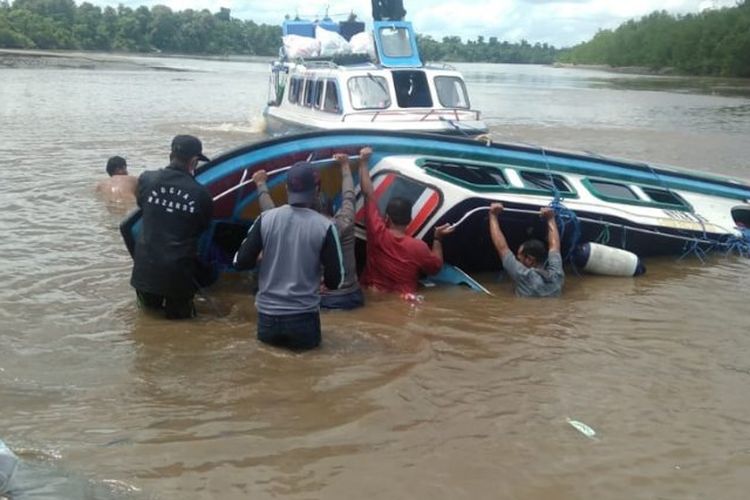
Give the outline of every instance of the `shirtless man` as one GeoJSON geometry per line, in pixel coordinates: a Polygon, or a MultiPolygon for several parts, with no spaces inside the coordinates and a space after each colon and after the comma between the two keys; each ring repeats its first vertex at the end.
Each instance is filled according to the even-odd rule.
{"type": "Polygon", "coordinates": [[[109,201],[116,202],[134,202],[137,183],[137,178],[128,174],[126,160],[119,156],[112,156],[107,163],[106,168],[109,178],[101,180],[96,187],[96,191],[109,201]]]}

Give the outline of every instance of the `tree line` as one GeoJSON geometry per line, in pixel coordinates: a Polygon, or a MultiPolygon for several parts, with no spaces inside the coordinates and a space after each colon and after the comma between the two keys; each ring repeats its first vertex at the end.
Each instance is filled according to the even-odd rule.
{"type": "Polygon", "coordinates": [[[604,64],[617,67],[636,66],[648,67],[653,70],[673,69],[681,74],[750,77],[750,0],[744,0],[735,7],[704,11],[700,13],[675,16],[663,11],[656,11],[638,20],[628,21],[614,30],[600,30],[590,41],[579,45],[560,55],[559,61],[578,64],[604,64]]]}
{"type": "MultiPolygon", "coordinates": [[[[640,19],[628,21],[616,29],[599,31],[591,40],[569,49],[559,49],[547,44],[511,43],[494,37],[463,41],[458,36],[448,36],[439,41],[427,36],[417,36],[423,60],[434,61],[549,64],[557,61],[578,64],[600,64],[614,66],[641,66],[657,70],[669,67],[684,74],[750,77],[750,0],[743,0],[736,7],[710,10],[699,13],[676,16],[660,10],[640,19]]],[[[72,0],[12,0],[0,0],[0,48],[65,49],[222,55],[230,54],[276,56],[281,43],[281,27],[232,18],[230,9],[222,8],[217,12],[188,9],[176,12],[165,6],[129,8],[123,5],[101,8],[88,2],[78,5],[72,0]]]]}
{"type": "MultiPolygon", "coordinates": [[[[102,8],[85,1],[77,6],[73,0],[14,0],[11,5],[7,0],[0,0],[0,48],[65,49],[134,52],[159,52],[190,54],[217,54],[276,55],[281,44],[282,27],[240,20],[232,17],[230,9],[222,8],[214,14],[205,9],[198,11],[190,9],[176,12],[160,4],[149,9],[143,5],[135,9],[122,5],[102,8]]],[[[546,44],[531,45],[525,41],[518,44],[500,42],[493,36],[487,43],[482,36],[475,41],[462,42],[459,37],[445,37],[440,43],[427,35],[418,39],[424,59],[434,61],[498,62],[547,64],[554,61],[557,49],[546,44]]]]}
{"type": "Polygon", "coordinates": [[[73,0],[14,0],[12,5],[3,0],[0,3],[0,48],[68,49],[134,52],[159,52],[194,54],[227,54],[274,55],[278,53],[281,39],[281,27],[255,23],[232,18],[230,10],[222,7],[216,14],[205,10],[196,11],[191,9],[175,12],[161,4],[150,9],[144,6],[133,9],[120,4],[117,8],[107,7],[103,9],[86,1],[77,6],[73,0]]]}
{"type": "Polygon", "coordinates": [[[464,43],[459,36],[444,37],[440,42],[428,36],[417,35],[417,40],[423,59],[431,61],[477,62],[538,64],[550,64],[554,62],[561,51],[551,45],[537,43],[533,45],[524,40],[519,43],[512,43],[505,41],[499,41],[497,37],[491,37],[486,42],[483,36],[479,36],[476,41],[470,40],[464,43]]]}

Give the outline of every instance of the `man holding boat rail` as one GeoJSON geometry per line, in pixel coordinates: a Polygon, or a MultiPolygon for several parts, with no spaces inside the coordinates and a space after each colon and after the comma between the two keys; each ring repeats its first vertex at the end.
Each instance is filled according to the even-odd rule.
{"type": "Polygon", "coordinates": [[[336,228],[333,222],[312,208],[318,191],[314,166],[307,162],[298,162],[287,173],[287,187],[289,204],[263,212],[254,222],[234,258],[234,267],[240,271],[255,268],[262,251],[259,267],[259,287],[255,302],[258,311],[257,336],[261,342],[294,350],[306,350],[316,348],[321,343],[320,312],[321,264],[324,283],[330,290],[340,287],[345,277],[341,246],[336,228]]]}
{"type": "Polygon", "coordinates": [[[490,207],[489,226],[492,241],[502,261],[503,268],[514,282],[516,295],[524,297],[541,297],[560,296],[564,280],[564,275],[560,250],[560,240],[555,218],[555,213],[550,207],[542,207],[539,215],[546,220],[548,236],[548,255],[542,242],[535,239],[528,240],[520,246],[515,257],[509,247],[498,220],[504,209],[502,203],[492,203],[490,207]]]}
{"type": "MultiPolygon", "coordinates": [[[[342,181],[341,194],[341,205],[334,215],[330,213],[332,209],[331,205],[321,201],[320,196],[316,196],[316,202],[314,208],[333,221],[339,234],[345,271],[345,280],[337,290],[330,290],[323,284],[320,291],[321,296],[320,309],[341,310],[349,310],[364,306],[364,296],[358,282],[355,249],[356,240],[355,231],[355,199],[354,184],[348,155],[341,153],[336,153],[333,158],[340,168],[342,181]]],[[[267,183],[268,176],[264,170],[258,170],[253,175],[252,180],[256,183],[261,210],[265,212],[276,207],[270,195],[267,183]]]]}
{"type": "Polygon", "coordinates": [[[431,275],[438,273],[443,265],[442,239],[453,232],[454,228],[449,223],[435,228],[433,244],[431,249],[424,241],[405,234],[411,220],[412,204],[406,199],[395,197],[388,201],[385,218],[380,214],[369,170],[369,161],[373,150],[367,146],[360,151],[359,173],[361,190],[365,200],[365,213],[367,236],[367,261],[361,280],[362,285],[382,291],[409,294],[417,292],[420,274],[431,275]]]}

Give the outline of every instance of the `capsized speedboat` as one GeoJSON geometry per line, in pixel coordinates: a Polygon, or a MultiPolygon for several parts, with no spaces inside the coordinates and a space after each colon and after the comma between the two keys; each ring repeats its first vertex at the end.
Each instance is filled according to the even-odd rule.
{"type": "MultiPolygon", "coordinates": [[[[233,256],[260,209],[251,175],[262,168],[269,173],[269,188],[277,206],[286,202],[285,173],[295,161],[310,160],[321,172],[321,193],[336,207],[340,197],[340,174],[332,159],[333,153],[349,153],[355,166],[359,150],[366,145],[375,150],[369,166],[382,211],[392,197],[403,197],[413,203],[413,218],[407,232],[430,243],[434,227],[448,222],[456,226],[454,234],[444,240],[445,262],[469,271],[500,270],[500,263],[488,232],[488,208],[491,202],[502,202],[505,208],[500,222],[512,249],[530,237],[545,238],[545,227],[538,215],[540,207],[552,205],[557,211],[564,256],[568,257],[582,243],[598,243],[630,251],[640,256],[702,254],[712,251],[750,253],[750,184],[742,181],[647,164],[527,146],[436,135],[359,130],[308,133],[282,137],[237,148],[218,157],[198,169],[195,179],[207,186],[214,198],[214,219],[200,246],[201,258],[219,271],[228,270],[233,256]]],[[[140,211],[135,211],[122,223],[121,230],[131,254],[140,224],[140,211]]],[[[362,201],[358,194],[358,236],[364,239],[362,201]]]]}

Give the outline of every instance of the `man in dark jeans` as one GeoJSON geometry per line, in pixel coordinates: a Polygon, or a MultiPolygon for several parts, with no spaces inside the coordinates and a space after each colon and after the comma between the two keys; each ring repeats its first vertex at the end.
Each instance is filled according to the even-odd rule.
{"type": "Polygon", "coordinates": [[[158,170],[145,172],[139,177],[136,200],[142,211],[142,227],[138,235],[135,247],[131,285],[135,288],[140,305],[150,309],[164,309],[168,319],[190,318],[195,315],[193,297],[201,280],[200,274],[205,271],[197,260],[197,246],[199,237],[209,226],[212,217],[213,201],[208,189],[194,179],[194,173],[199,161],[209,161],[202,153],[202,144],[198,138],[187,135],[178,135],[172,141],[169,167],[158,170]]]}
{"type": "MultiPolygon", "coordinates": [[[[337,229],[342,248],[345,274],[345,280],[337,290],[328,290],[324,286],[321,290],[321,298],[320,307],[324,310],[349,310],[364,306],[364,295],[359,285],[355,252],[356,237],[355,232],[355,199],[354,184],[348,155],[341,153],[336,153],[333,158],[338,164],[341,171],[342,182],[341,195],[341,206],[331,218],[337,229]]],[[[254,173],[252,178],[257,187],[259,204],[263,212],[276,208],[270,193],[267,183],[268,175],[263,169],[254,173]]],[[[315,208],[324,215],[328,216],[328,209],[319,200],[315,208]]]]}
{"type": "Polygon", "coordinates": [[[306,162],[298,162],[287,173],[287,191],[289,204],[263,212],[255,221],[234,258],[234,266],[238,269],[250,269],[256,266],[261,250],[263,254],[259,267],[259,289],[256,295],[256,307],[258,311],[257,332],[258,339],[266,343],[295,350],[305,350],[317,347],[321,341],[320,318],[319,314],[321,266],[325,285],[330,289],[338,289],[345,277],[341,246],[336,228],[333,222],[312,208],[317,192],[316,172],[314,166],[306,162]]]}

